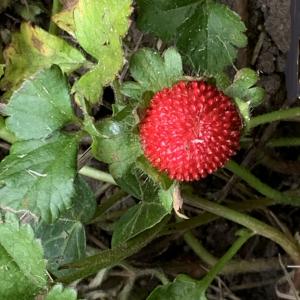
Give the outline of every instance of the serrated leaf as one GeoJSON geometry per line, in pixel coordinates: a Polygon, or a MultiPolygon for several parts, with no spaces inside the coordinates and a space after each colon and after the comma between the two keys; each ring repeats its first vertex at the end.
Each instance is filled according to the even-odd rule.
{"type": "Polygon", "coordinates": [[[15,133],[16,137],[20,140],[45,138],[58,129],[71,122],[75,119],[71,105],[71,100],[69,95],[67,81],[61,71],[57,66],[53,66],[52,68],[40,71],[31,78],[25,81],[18,90],[14,92],[5,111],[9,116],[6,122],[8,129],[15,133]]]}
{"type": "Polygon", "coordinates": [[[142,232],[154,226],[159,223],[162,219],[172,211],[172,200],[173,202],[172,193],[173,189],[171,187],[168,191],[160,190],[157,186],[156,191],[152,188],[150,197],[149,198],[145,189],[144,191],[143,200],[131,208],[115,223],[113,235],[112,240],[112,246],[114,247],[120,244],[125,242],[130,239],[142,232]]]}
{"type": "Polygon", "coordinates": [[[29,210],[35,214],[42,217],[44,221],[49,222],[53,221],[59,217],[59,214],[71,206],[71,200],[74,190],[73,183],[76,172],[76,166],[78,139],[76,136],[70,136],[58,134],[46,140],[34,140],[19,142],[14,144],[11,149],[10,155],[5,158],[0,164],[0,205],[8,207],[16,210],[23,209],[29,210]]]}
{"type": "Polygon", "coordinates": [[[21,26],[21,31],[12,35],[12,42],[9,47],[5,50],[4,54],[6,63],[5,76],[0,82],[0,88],[7,91],[20,85],[22,81],[41,69],[48,68],[54,64],[59,65],[64,72],[70,72],[80,67],[85,61],[84,56],[76,49],[71,46],[61,38],[50,34],[37,26],[35,27],[27,23],[23,23],[21,26]]]}
{"type": "Polygon", "coordinates": [[[246,122],[250,120],[250,112],[253,107],[260,105],[263,101],[265,96],[265,92],[263,88],[255,86],[259,78],[257,73],[253,70],[248,68],[243,68],[237,72],[235,76],[234,81],[225,91],[227,95],[235,99],[236,104],[238,105],[240,111],[246,122]]]}
{"type": "Polygon", "coordinates": [[[76,4],[56,17],[56,21],[60,27],[65,29],[74,34],[81,46],[98,61],[97,65],[82,76],[72,89],[75,92],[81,93],[89,102],[94,103],[98,102],[101,95],[103,87],[113,81],[117,73],[122,67],[124,62],[121,38],[125,36],[130,24],[129,19],[132,9],[132,0],[107,0],[101,1],[79,0],[76,4]],[[70,20],[70,10],[73,14],[73,21],[70,20]]]}
{"type": "Polygon", "coordinates": [[[185,1],[180,1],[174,4],[172,0],[167,0],[163,2],[159,0],[151,1],[151,5],[147,0],[139,0],[142,13],[141,17],[137,22],[143,30],[152,33],[163,39],[174,39],[179,50],[184,56],[187,63],[190,64],[197,73],[210,75],[217,74],[233,63],[237,53],[237,48],[246,46],[247,39],[244,33],[246,30],[244,23],[240,20],[239,16],[224,5],[217,3],[213,0],[185,1]],[[161,18],[159,25],[154,25],[154,20],[161,18]],[[164,21],[173,19],[176,24],[164,21]]]}
{"type": "Polygon", "coordinates": [[[246,28],[240,17],[226,6],[215,2],[211,0],[205,0],[203,3],[187,21],[180,27],[177,41],[177,45],[181,52],[185,53],[186,58],[198,73],[212,74],[216,74],[224,70],[225,67],[232,64],[237,54],[237,48],[245,47],[247,43],[247,39],[244,33],[246,28]]]}
{"type": "Polygon", "coordinates": [[[138,85],[130,82],[123,85],[121,92],[125,95],[134,97],[134,99],[140,100],[144,92],[149,91],[154,92],[154,93],[166,87],[171,87],[176,82],[183,78],[182,64],[181,57],[175,48],[170,48],[165,51],[162,58],[156,51],[144,48],[135,53],[132,57],[130,63],[130,71],[131,75],[138,83],[140,87],[138,89],[138,85]]]}
{"type": "Polygon", "coordinates": [[[246,102],[249,102],[250,107],[255,107],[261,104],[264,98],[265,94],[264,88],[256,87],[255,86],[259,78],[258,74],[254,70],[247,68],[243,68],[237,72],[234,78],[234,81],[225,91],[226,94],[234,98],[239,98],[246,102]]]}
{"type": "Polygon", "coordinates": [[[180,300],[184,299],[193,300],[206,300],[205,291],[200,281],[195,280],[191,278],[186,275],[180,275],[176,277],[174,282],[155,288],[153,292],[148,296],[147,300],[180,300]]]}
{"type": "Polygon", "coordinates": [[[198,4],[202,2],[203,0],[159,0],[150,1],[148,0],[137,0],[138,5],[140,9],[139,12],[137,23],[141,30],[148,33],[152,33],[156,35],[162,39],[168,41],[172,39],[176,33],[181,24],[193,13],[198,4]]]}
{"type": "Polygon", "coordinates": [[[114,52],[107,48],[108,51],[102,53],[102,59],[106,64],[99,63],[93,68],[82,76],[80,78],[78,81],[76,81],[72,89],[72,92],[77,92],[85,96],[88,101],[93,103],[97,102],[102,95],[103,91],[103,86],[108,84],[114,80],[115,76],[121,68],[123,64],[123,55],[121,47],[117,47],[114,52]]]}
{"type": "Polygon", "coordinates": [[[64,289],[62,284],[56,284],[50,291],[46,297],[45,300],[76,300],[77,298],[77,293],[74,289],[70,288],[66,288],[64,289]]]}
{"type": "Polygon", "coordinates": [[[86,248],[86,239],[84,226],[79,221],[63,218],[52,224],[48,224],[42,221],[37,224],[35,228],[35,233],[36,237],[40,238],[45,252],[45,257],[48,261],[47,269],[57,276],[67,275],[70,270],[57,270],[62,265],[82,258],[85,256],[86,248]]]}
{"type": "Polygon", "coordinates": [[[29,225],[20,225],[16,217],[11,214],[7,214],[4,223],[0,224],[0,298],[4,299],[19,300],[17,299],[32,300],[39,290],[45,287],[47,282],[46,271],[46,262],[43,257],[43,250],[40,243],[34,237],[32,229],[29,225]]]}

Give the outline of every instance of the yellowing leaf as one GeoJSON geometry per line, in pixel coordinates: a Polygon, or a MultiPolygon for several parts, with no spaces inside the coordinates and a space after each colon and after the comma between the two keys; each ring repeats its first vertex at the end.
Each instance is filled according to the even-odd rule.
{"type": "Polygon", "coordinates": [[[35,27],[27,23],[22,23],[20,32],[14,34],[12,38],[12,42],[8,48],[4,51],[4,56],[6,63],[5,76],[0,82],[0,88],[7,91],[15,88],[19,86],[23,80],[27,78],[41,69],[50,67],[51,65],[55,64],[59,65],[64,72],[70,72],[81,66],[85,61],[84,56],[76,49],[60,38],[50,34],[39,27],[35,27]]]}

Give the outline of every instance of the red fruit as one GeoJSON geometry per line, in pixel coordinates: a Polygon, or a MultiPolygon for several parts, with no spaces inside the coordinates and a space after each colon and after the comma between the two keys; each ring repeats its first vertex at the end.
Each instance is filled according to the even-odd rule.
{"type": "Polygon", "coordinates": [[[202,81],[195,81],[191,82],[181,82],[170,88],[166,88],[156,93],[152,99],[145,116],[140,125],[140,134],[142,145],[145,155],[155,167],[161,171],[165,171],[173,179],[181,181],[188,181],[197,180],[206,176],[224,165],[229,159],[239,148],[240,133],[242,126],[241,118],[237,109],[231,99],[218,90],[213,86],[202,81]]]}

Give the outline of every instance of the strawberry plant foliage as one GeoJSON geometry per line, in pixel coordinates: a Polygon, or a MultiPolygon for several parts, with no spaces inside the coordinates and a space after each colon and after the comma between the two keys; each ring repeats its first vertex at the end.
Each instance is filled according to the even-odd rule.
{"type": "Polygon", "coordinates": [[[1,186],[0,191],[1,205],[18,210],[29,210],[47,222],[51,222],[58,218],[59,214],[71,206],[71,200],[74,190],[73,183],[76,173],[77,137],[72,137],[62,134],[57,134],[50,138],[45,140],[33,140],[18,142],[14,144],[9,155],[0,163],[0,180],[1,186]]]}
{"type": "Polygon", "coordinates": [[[4,223],[0,224],[0,299],[7,299],[18,300],[16,299],[32,300],[39,291],[45,287],[47,279],[46,274],[46,261],[44,260],[42,247],[39,241],[35,239],[32,228],[28,225],[20,225],[18,220],[15,215],[7,213],[5,217],[4,223]]]}
{"type": "Polygon", "coordinates": [[[25,81],[21,87],[12,95],[5,111],[9,117],[7,118],[6,125],[16,136],[19,140],[23,140],[45,138],[49,136],[55,131],[61,129],[63,126],[76,120],[72,110],[70,97],[66,79],[59,68],[54,66],[54,67],[39,72],[29,79],[25,81]],[[32,117],[28,118],[29,114],[32,117]]]}
{"type": "Polygon", "coordinates": [[[75,290],[71,288],[64,288],[62,284],[58,284],[54,286],[47,295],[45,299],[46,300],[76,300],[77,298],[77,294],[75,290]]]}
{"type": "Polygon", "coordinates": [[[122,87],[121,90],[124,95],[133,99],[140,100],[145,92],[152,92],[154,93],[166,87],[170,87],[176,82],[183,78],[183,73],[181,57],[175,48],[169,48],[163,53],[162,57],[156,52],[150,49],[141,49],[133,55],[130,61],[130,73],[136,82],[125,82],[122,87]]]}
{"type": "Polygon", "coordinates": [[[27,23],[22,23],[20,32],[16,33],[12,36],[12,42],[9,47],[5,50],[4,55],[6,64],[5,75],[0,82],[0,88],[7,91],[11,91],[17,87],[26,79],[41,69],[48,68],[52,65],[55,64],[59,65],[64,72],[70,72],[78,68],[85,62],[85,58],[79,51],[68,44],[67,42],[60,38],[52,35],[40,28],[36,26],[35,27],[27,23]]]}
{"type": "Polygon", "coordinates": [[[170,0],[166,1],[154,0],[156,1],[140,0],[138,2],[141,13],[138,23],[141,29],[151,33],[165,40],[174,40],[179,50],[183,55],[187,63],[191,65],[196,73],[212,75],[218,74],[227,66],[232,64],[237,55],[237,48],[246,46],[247,40],[244,34],[246,29],[244,23],[240,20],[239,16],[230,10],[227,6],[220,4],[213,0],[185,1],[174,1],[170,0]],[[165,22],[166,19],[174,21],[169,22],[165,22]]]}
{"type": "Polygon", "coordinates": [[[129,26],[129,22],[128,18],[131,13],[132,0],[106,0],[101,2],[86,0],[79,0],[72,6],[67,9],[54,18],[58,25],[64,29],[72,33],[85,51],[91,55],[97,60],[97,64],[77,81],[73,87],[73,91],[80,93],[86,97],[88,101],[94,103],[98,102],[99,98],[102,94],[102,87],[108,84],[113,80],[123,64],[123,53],[121,39],[126,33],[129,26]],[[70,17],[70,13],[74,18],[70,17]]]}

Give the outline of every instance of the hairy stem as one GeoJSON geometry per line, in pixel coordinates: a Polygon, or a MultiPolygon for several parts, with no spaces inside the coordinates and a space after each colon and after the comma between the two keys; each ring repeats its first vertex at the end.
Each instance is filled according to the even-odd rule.
{"type": "Polygon", "coordinates": [[[229,208],[202,198],[197,197],[197,203],[199,207],[206,211],[237,223],[251,230],[256,234],[260,235],[269,239],[273,241],[282,247],[295,263],[300,264],[300,249],[296,241],[289,238],[283,233],[273,227],[262,222],[248,215],[241,213],[229,208]]]}
{"type": "MultiPolygon", "coordinates": [[[[224,268],[221,273],[224,274],[252,273],[258,273],[273,270],[277,270],[281,269],[277,256],[276,258],[266,259],[262,258],[258,259],[252,259],[251,261],[243,260],[233,260],[227,264],[224,268]]],[[[215,265],[218,261],[218,258],[217,258],[207,251],[200,241],[189,231],[184,234],[184,240],[200,259],[204,262],[211,267],[215,265]]]]}
{"type": "Polygon", "coordinates": [[[88,166],[85,166],[79,170],[79,174],[88,177],[101,181],[109,183],[115,185],[117,185],[115,181],[112,176],[108,173],[88,166]]]}
{"type": "Polygon", "coordinates": [[[240,230],[238,239],[237,239],[223,256],[216,263],[212,268],[201,281],[207,289],[209,286],[215,278],[222,270],[226,265],[233,257],[249,238],[253,236],[252,232],[248,230],[240,230]]]}
{"type": "Polygon", "coordinates": [[[284,109],[264,114],[258,116],[251,119],[248,124],[248,128],[250,129],[263,124],[270,123],[276,121],[291,119],[298,117],[300,117],[300,107],[296,107],[294,108],[284,109]]]}
{"type": "Polygon", "coordinates": [[[65,267],[72,268],[72,272],[68,273],[67,275],[63,276],[57,278],[57,282],[70,283],[78,279],[84,278],[95,273],[99,270],[105,268],[109,266],[113,266],[118,264],[125,259],[130,256],[137,252],[151,242],[158,234],[165,225],[169,218],[167,217],[158,224],[126,242],[120,245],[108,250],[101,251],[97,254],[80,260],[76,262],[69,264],[65,267]]]}
{"type": "Polygon", "coordinates": [[[246,168],[242,166],[231,160],[225,166],[226,170],[227,169],[242,179],[246,182],[253,188],[268,198],[273,199],[277,202],[279,203],[286,204],[298,205],[300,204],[300,200],[298,197],[290,196],[286,194],[280,192],[274,189],[261,181],[256,177],[246,168]]]}
{"type": "MultiPolygon", "coordinates": [[[[267,147],[296,147],[300,146],[300,138],[298,137],[281,137],[283,138],[278,138],[270,139],[266,144],[267,147]]],[[[251,138],[244,138],[240,140],[241,146],[242,147],[248,147],[248,146],[253,144],[253,139],[251,138]]]]}

